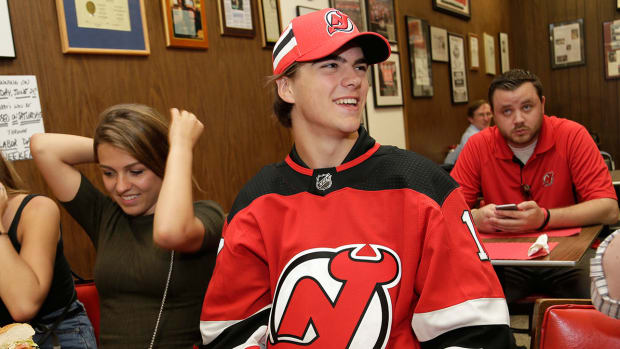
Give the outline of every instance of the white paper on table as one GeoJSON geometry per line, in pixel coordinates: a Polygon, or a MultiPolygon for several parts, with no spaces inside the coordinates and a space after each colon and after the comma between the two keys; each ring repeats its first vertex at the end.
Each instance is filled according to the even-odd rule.
{"type": "Polygon", "coordinates": [[[546,255],[550,253],[548,242],[548,238],[547,234],[541,234],[534,243],[528,250],[528,257],[533,255],[539,252],[541,249],[544,250],[544,254],[542,255],[546,255]]]}

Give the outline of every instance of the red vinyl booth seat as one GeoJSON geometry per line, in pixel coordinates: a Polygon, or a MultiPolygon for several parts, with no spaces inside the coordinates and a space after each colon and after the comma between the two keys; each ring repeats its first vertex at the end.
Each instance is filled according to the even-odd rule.
{"type": "Polygon", "coordinates": [[[99,341],[99,323],[100,315],[99,298],[97,290],[93,281],[89,283],[81,284],[75,284],[78,300],[83,303],[88,316],[94,329],[95,335],[98,343],[99,341]]]}
{"type": "Polygon", "coordinates": [[[591,305],[563,304],[551,306],[546,310],[542,324],[541,331],[541,336],[539,349],[591,349],[620,348],[620,320],[614,319],[599,312],[591,305]]]}

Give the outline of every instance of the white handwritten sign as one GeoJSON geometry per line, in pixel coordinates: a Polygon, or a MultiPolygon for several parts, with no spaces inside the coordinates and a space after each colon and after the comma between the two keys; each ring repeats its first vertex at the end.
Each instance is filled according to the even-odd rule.
{"type": "Polygon", "coordinates": [[[44,132],[44,128],[36,78],[35,76],[0,75],[0,149],[7,160],[18,160],[31,159],[29,147],[30,138],[32,134],[44,132]]]}

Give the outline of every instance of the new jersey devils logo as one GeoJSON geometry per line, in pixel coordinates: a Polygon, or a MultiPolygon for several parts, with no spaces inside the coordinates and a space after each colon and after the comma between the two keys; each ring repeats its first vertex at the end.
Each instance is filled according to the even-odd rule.
{"type": "Polygon", "coordinates": [[[335,249],[322,248],[305,251],[293,257],[282,271],[276,288],[269,321],[269,340],[272,345],[282,344],[286,347],[299,345],[310,348],[384,348],[389,337],[392,318],[392,303],[388,290],[399,283],[401,275],[401,268],[399,256],[390,249],[382,246],[358,244],[345,246],[335,249]]]}
{"type": "Polygon", "coordinates": [[[542,179],[543,185],[543,186],[547,187],[552,185],[554,180],[554,172],[550,171],[545,174],[542,179]]]}
{"type": "Polygon", "coordinates": [[[330,10],[325,15],[325,20],[327,24],[327,31],[330,36],[339,31],[342,32],[352,32],[354,28],[353,23],[347,15],[339,11],[335,10],[330,10]]]}

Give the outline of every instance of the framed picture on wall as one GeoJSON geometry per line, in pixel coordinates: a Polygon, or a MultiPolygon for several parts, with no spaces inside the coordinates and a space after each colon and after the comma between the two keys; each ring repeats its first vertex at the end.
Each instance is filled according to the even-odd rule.
{"type": "Polygon", "coordinates": [[[72,0],[56,0],[57,12],[63,53],[121,54],[140,55],[148,55],[150,51],[144,6],[144,0],[134,0],[122,2],[99,2],[72,0]]]}
{"type": "Polygon", "coordinates": [[[616,79],[620,78],[620,20],[603,22],[603,42],[605,62],[605,77],[608,79],[616,79]]]}
{"type": "Polygon", "coordinates": [[[480,65],[479,54],[479,38],[477,34],[472,33],[468,33],[469,55],[470,70],[475,71],[479,70],[480,65]]]}
{"type": "Polygon", "coordinates": [[[8,0],[0,0],[0,57],[7,57],[12,58],[16,57],[13,38],[11,26],[10,17],[8,6],[8,0]]]}
{"type": "Polygon", "coordinates": [[[550,37],[551,63],[552,68],[562,68],[583,65],[585,64],[585,51],[583,27],[583,19],[549,24],[550,37]]]}
{"type": "Polygon", "coordinates": [[[258,0],[259,14],[262,42],[263,47],[273,47],[277,41],[281,33],[280,30],[280,19],[278,9],[278,0],[258,0]]]}
{"type": "Polygon", "coordinates": [[[206,18],[204,8],[204,0],[194,0],[190,1],[180,0],[161,0],[163,13],[166,42],[166,46],[171,47],[182,47],[202,49],[208,48],[208,41],[206,29],[206,18]]]}
{"type": "Polygon", "coordinates": [[[246,37],[250,38],[255,36],[255,32],[252,15],[252,6],[250,0],[217,0],[220,23],[220,34],[228,36],[246,37]]]}
{"type": "Polygon", "coordinates": [[[403,100],[401,84],[401,78],[399,58],[399,54],[393,52],[390,57],[385,61],[377,64],[373,66],[373,91],[376,107],[382,107],[399,106],[403,105],[403,100]]]}
{"type": "Polygon", "coordinates": [[[297,7],[299,6],[316,9],[322,9],[330,7],[330,0],[279,0],[278,3],[281,23],[281,31],[283,31],[293,18],[297,17],[297,7]]]}
{"type": "Polygon", "coordinates": [[[318,10],[320,9],[303,6],[297,6],[296,9],[296,14],[297,16],[301,16],[318,10]]]}
{"type": "Polygon", "coordinates": [[[484,33],[483,34],[484,55],[485,59],[485,70],[486,74],[493,75],[497,74],[496,73],[495,46],[494,36],[484,33]]]}
{"type": "Polygon", "coordinates": [[[331,0],[330,6],[339,10],[347,14],[355,24],[360,32],[367,31],[366,17],[365,0],[331,0]]]}
{"type": "Polygon", "coordinates": [[[448,48],[447,35],[447,30],[438,27],[430,26],[430,32],[431,52],[433,61],[444,62],[448,62],[449,60],[448,48]]]}
{"type": "Polygon", "coordinates": [[[394,5],[394,0],[367,0],[368,26],[368,30],[381,34],[391,43],[397,43],[395,14],[394,5]]]}
{"type": "Polygon", "coordinates": [[[429,26],[426,21],[415,17],[405,16],[407,30],[409,61],[411,75],[412,93],[413,97],[433,97],[432,63],[430,50],[429,33],[429,26]]]}
{"type": "Polygon", "coordinates": [[[471,7],[470,0],[432,0],[433,9],[458,17],[469,20],[471,16],[471,7]]]}
{"type": "Polygon", "coordinates": [[[460,34],[449,33],[448,38],[450,57],[450,76],[452,103],[468,103],[468,94],[467,73],[465,55],[465,42],[463,36],[459,35],[460,34]]]}
{"type": "Polygon", "coordinates": [[[498,35],[499,46],[500,56],[500,69],[501,73],[507,72],[510,68],[509,59],[509,49],[508,34],[500,32],[498,35]]]}

